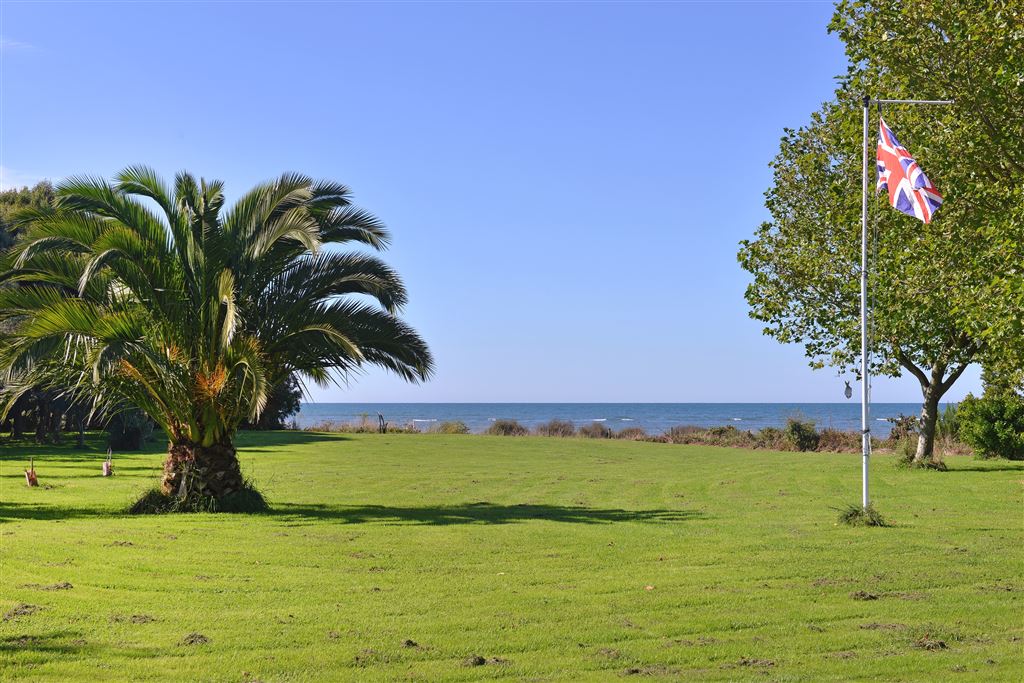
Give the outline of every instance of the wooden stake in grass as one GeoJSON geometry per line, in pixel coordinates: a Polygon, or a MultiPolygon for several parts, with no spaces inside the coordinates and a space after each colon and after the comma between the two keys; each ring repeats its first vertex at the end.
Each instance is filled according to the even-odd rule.
{"type": "Polygon", "coordinates": [[[38,480],[34,468],[34,458],[30,458],[30,468],[27,470],[25,470],[25,475],[27,486],[32,487],[38,486],[38,480]]]}

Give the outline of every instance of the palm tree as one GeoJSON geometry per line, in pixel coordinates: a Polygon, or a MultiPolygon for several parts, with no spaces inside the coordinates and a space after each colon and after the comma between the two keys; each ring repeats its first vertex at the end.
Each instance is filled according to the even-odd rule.
{"type": "Polygon", "coordinates": [[[171,189],[148,167],[130,167],[118,174],[113,182],[86,177],[69,179],[57,187],[55,207],[22,214],[23,235],[0,267],[0,322],[5,323],[0,358],[5,384],[1,415],[32,385],[60,388],[90,397],[96,409],[108,411],[126,404],[141,408],[163,428],[169,440],[162,484],[163,493],[183,497],[197,494],[219,499],[241,489],[244,484],[232,439],[241,421],[258,417],[272,388],[294,374],[322,386],[371,364],[391,370],[408,381],[424,381],[432,372],[432,355],[419,335],[396,316],[408,298],[399,276],[373,254],[340,252],[333,245],[355,242],[382,251],[389,242],[388,234],[376,217],[351,205],[348,187],[291,173],[254,188],[226,210],[222,184],[179,173],[171,189]]]}

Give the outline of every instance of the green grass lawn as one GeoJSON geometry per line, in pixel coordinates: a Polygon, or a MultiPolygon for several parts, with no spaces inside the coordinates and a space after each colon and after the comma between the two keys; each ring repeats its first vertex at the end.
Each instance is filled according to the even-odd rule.
{"type": "Polygon", "coordinates": [[[953,458],[949,473],[897,470],[888,457],[874,458],[874,500],[892,528],[837,527],[835,508],[859,499],[860,460],[858,456],[759,452],[634,442],[473,436],[272,434],[241,436],[243,468],[266,494],[275,511],[262,515],[125,516],[120,510],[158,478],[160,453],[116,457],[116,476],[100,477],[101,451],[0,445],[0,679],[234,681],[389,680],[618,680],[632,676],[676,680],[1022,680],[1024,671],[1024,464],[953,458]],[[25,488],[22,471],[29,452],[35,453],[41,488],[25,488]]]}

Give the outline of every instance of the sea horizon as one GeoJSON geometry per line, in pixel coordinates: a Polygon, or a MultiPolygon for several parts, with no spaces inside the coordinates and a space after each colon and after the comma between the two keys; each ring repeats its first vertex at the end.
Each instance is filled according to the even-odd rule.
{"type": "MultiPolygon", "coordinates": [[[[783,427],[791,417],[814,422],[818,429],[860,430],[860,403],[855,401],[843,402],[809,402],[451,402],[303,402],[294,420],[299,428],[309,428],[326,423],[352,423],[367,419],[376,420],[379,413],[389,424],[414,427],[427,432],[433,425],[446,421],[462,421],[474,432],[482,432],[497,419],[511,419],[531,428],[555,419],[569,421],[578,427],[596,422],[617,430],[629,427],[639,427],[655,435],[676,426],[710,427],[732,425],[738,428],[754,431],[768,427],[783,427]]],[[[917,415],[921,404],[905,402],[872,403],[871,418],[872,430],[878,437],[888,436],[892,419],[904,415],[917,415]]]]}

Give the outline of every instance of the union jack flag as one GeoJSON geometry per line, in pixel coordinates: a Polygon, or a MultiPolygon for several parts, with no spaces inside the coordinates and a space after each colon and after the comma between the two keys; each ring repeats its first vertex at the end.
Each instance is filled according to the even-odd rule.
{"type": "Polygon", "coordinates": [[[942,203],[942,196],[912,156],[898,141],[884,121],[880,119],[880,129],[877,150],[877,164],[878,176],[877,191],[884,189],[888,191],[891,205],[898,210],[908,215],[914,216],[926,223],[930,223],[934,213],[942,203]]]}

